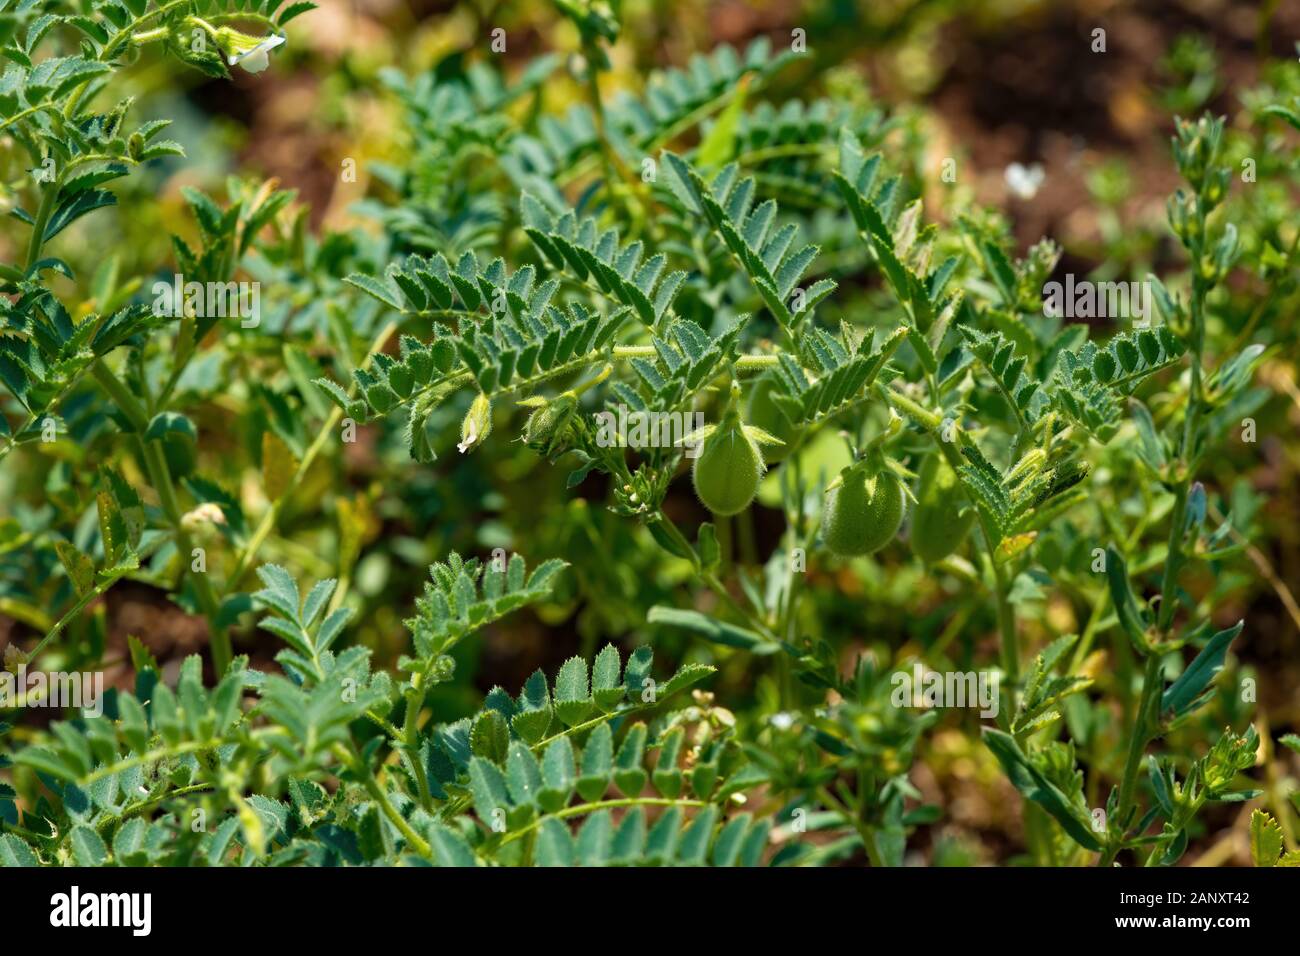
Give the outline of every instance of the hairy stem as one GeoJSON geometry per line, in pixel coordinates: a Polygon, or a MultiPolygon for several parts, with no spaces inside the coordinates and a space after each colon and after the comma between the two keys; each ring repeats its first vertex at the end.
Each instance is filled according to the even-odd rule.
{"type": "Polygon", "coordinates": [[[365,789],[375,801],[381,811],[398,830],[415,852],[428,859],[433,859],[432,850],[428,842],[418,834],[393,806],[386,793],[364,761],[342,744],[336,744],[333,749],[336,758],[356,774],[365,789]]]}
{"type": "Polygon", "coordinates": [[[414,674],[412,680],[414,686],[406,695],[406,710],[402,738],[414,771],[421,806],[427,810],[432,810],[433,802],[426,772],[420,758],[420,746],[418,717],[424,693],[420,685],[421,674],[414,674]]]}

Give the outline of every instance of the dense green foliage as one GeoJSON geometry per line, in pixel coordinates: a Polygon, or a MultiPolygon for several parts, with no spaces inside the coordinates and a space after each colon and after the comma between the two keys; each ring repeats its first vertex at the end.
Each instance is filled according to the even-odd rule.
{"type": "Polygon", "coordinates": [[[1063,250],[1046,239],[1018,257],[1005,220],[923,166],[916,116],[888,113],[843,77],[834,98],[769,103],[763,87],[811,56],[798,46],[722,47],[616,96],[601,82],[621,33],[617,5],[557,2],[582,51],[566,64],[549,55],[503,72],[488,53],[383,83],[402,108],[404,149],[362,205],[372,228],[313,234],[292,192],[232,176],[224,199],[186,187],[189,240],[174,236],[172,261],[136,275],[61,258],[68,226],[92,230],[123,180],[183,149],[114,92],[137,60],[168,56],[216,78],[261,56],[313,4],[257,0],[1,1],[0,130],[25,157],[7,168],[26,255],[0,265],[0,464],[13,505],[0,520],[0,610],[36,635],[5,655],[8,668],[91,671],[106,666],[103,597],[131,582],[149,586],[203,621],[206,654],[169,667],[131,635],[128,680],[106,696],[102,716],[67,712],[46,727],[16,707],[0,723],[0,864],[822,865],[852,858],[899,866],[920,843],[937,844],[944,811],[917,788],[913,765],[943,729],[963,729],[969,750],[1023,797],[1024,858],[1042,864],[1176,863],[1201,834],[1207,805],[1267,799],[1251,822],[1251,847],[1262,864],[1296,861],[1289,808],[1255,766],[1274,746],[1232,653],[1251,633],[1231,593],[1259,502],[1218,465],[1271,396],[1255,379],[1262,362],[1294,345],[1294,330],[1258,318],[1297,305],[1295,200],[1260,203],[1252,192],[1297,179],[1300,75],[1287,63],[1231,125],[1212,115],[1176,123],[1168,223],[1181,255],[1162,276],[1138,274],[1155,303],[1145,322],[1073,322],[1042,307],[1063,250]],[[467,705],[480,644],[532,616],[577,635],[579,654],[467,705]],[[895,674],[926,671],[994,677],[995,715],[898,702],[895,674]],[[404,508],[385,567],[431,565],[423,592],[399,608],[365,582],[364,549],[382,550],[373,498],[404,508]],[[198,302],[160,310],[152,279],[261,283],[260,316],[212,315],[198,302]],[[668,440],[609,439],[609,421],[698,414],[668,440]],[[496,482],[527,485],[487,534],[472,529],[496,482]],[[565,111],[547,106],[545,87],[568,71],[589,99],[565,111]],[[347,486],[362,433],[380,472],[347,486]]]}

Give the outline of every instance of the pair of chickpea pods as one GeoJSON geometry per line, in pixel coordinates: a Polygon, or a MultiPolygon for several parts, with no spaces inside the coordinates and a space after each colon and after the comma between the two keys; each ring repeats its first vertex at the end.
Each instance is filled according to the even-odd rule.
{"type": "MultiPolygon", "coordinates": [[[[693,486],[701,502],[718,517],[741,513],[754,498],[767,463],[779,461],[798,433],[771,398],[772,382],[761,378],[749,395],[748,424],[742,423],[736,401],[731,401],[720,422],[708,432],[692,469],[693,486]]],[[[902,481],[879,453],[869,454],[848,467],[827,488],[821,529],[825,547],[836,555],[848,557],[871,554],[883,548],[899,533],[907,507],[902,481]]],[[[912,550],[929,565],[952,554],[961,545],[974,520],[973,510],[963,507],[956,474],[941,454],[933,453],[924,460],[919,473],[910,536],[912,550]]]]}

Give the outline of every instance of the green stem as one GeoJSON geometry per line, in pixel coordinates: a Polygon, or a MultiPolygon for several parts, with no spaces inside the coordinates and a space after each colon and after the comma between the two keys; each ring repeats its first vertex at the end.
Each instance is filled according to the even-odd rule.
{"type": "MultiPolygon", "coordinates": [[[[1176,605],[1177,578],[1184,560],[1183,547],[1187,500],[1192,482],[1196,454],[1195,444],[1202,403],[1202,358],[1204,338],[1204,301],[1207,290],[1199,275],[1193,281],[1191,301],[1191,316],[1192,328],[1190,337],[1191,377],[1179,458],[1181,469],[1175,494],[1175,505],[1171,519],[1165,568],[1163,576],[1158,621],[1162,631],[1167,631],[1172,624],[1176,605]]],[[[1193,255],[1194,264],[1199,264],[1201,254],[1196,250],[1193,255]]]]}
{"type": "Polygon", "coordinates": [[[423,696],[422,690],[419,684],[422,675],[416,673],[411,680],[415,685],[406,693],[406,711],[403,730],[403,741],[413,768],[416,779],[419,798],[422,808],[432,811],[433,801],[425,769],[420,758],[420,747],[418,718],[423,696]]]}
{"type": "Polygon", "coordinates": [[[429,859],[433,858],[432,850],[428,842],[419,836],[395,808],[367,765],[358,757],[342,744],[337,744],[332,748],[336,758],[355,773],[359,777],[362,784],[383,813],[419,855],[429,859]]]}
{"type": "Polygon", "coordinates": [[[32,232],[29,242],[24,273],[29,272],[34,264],[38,261],[44,240],[44,235],[53,212],[61,186],[60,182],[46,183],[41,194],[41,198],[32,228],[32,232]]]}
{"type": "MultiPolygon", "coordinates": [[[[646,223],[649,218],[637,192],[638,183],[612,145],[607,132],[604,103],[599,89],[597,64],[602,58],[602,52],[595,41],[584,43],[584,54],[586,61],[584,84],[594,119],[596,138],[606,181],[606,187],[612,199],[619,201],[630,221],[634,223],[646,223]]],[[[658,231],[652,220],[649,224],[652,232],[658,231]]]]}
{"type": "Polygon", "coordinates": [[[660,512],[648,520],[651,523],[656,524],[685,554],[696,570],[702,569],[700,559],[693,546],[684,536],[673,521],[664,514],[660,512]]]}
{"type": "Polygon", "coordinates": [[[151,30],[143,31],[133,34],[130,41],[140,46],[141,45],[166,38],[170,32],[167,27],[158,27],[151,30]]]}
{"type": "Polygon", "coordinates": [[[1090,651],[1096,634],[1109,602],[1109,590],[1105,586],[1098,590],[1097,595],[1093,602],[1085,628],[1072,656],[1069,673],[1077,672],[1090,651]]]}
{"type": "Polygon", "coordinates": [[[27,655],[27,662],[33,661],[48,644],[53,640],[94,600],[106,592],[122,577],[128,573],[128,569],[123,568],[117,570],[99,582],[89,591],[82,595],[74,605],[64,614],[27,655]]]}
{"type": "Polygon", "coordinates": [[[393,724],[371,710],[365,711],[365,717],[383,730],[393,741],[398,742],[402,741],[404,737],[403,731],[398,728],[393,724]]]}
{"type": "MultiPolygon", "coordinates": [[[[147,441],[141,436],[140,441],[150,479],[159,493],[164,512],[173,526],[182,565],[193,555],[192,540],[183,523],[183,516],[167,462],[160,443],[153,441],[147,441]]],[[[212,627],[211,642],[215,672],[218,678],[225,673],[232,657],[229,637],[215,623],[219,609],[219,602],[206,572],[192,572],[191,577],[199,604],[212,627]]]]}
{"type": "Polygon", "coordinates": [[[147,429],[149,422],[149,416],[143,405],[107,367],[101,360],[96,360],[92,366],[91,373],[101,387],[117,405],[129,422],[134,430],[142,435],[147,429]]]}
{"type": "MultiPolygon", "coordinates": [[[[1188,499],[1199,453],[1195,445],[1203,400],[1202,383],[1205,328],[1204,309],[1210,284],[1200,273],[1203,258],[1206,215],[1203,202],[1198,197],[1197,212],[1199,223],[1196,235],[1202,238],[1188,246],[1193,272],[1190,312],[1189,350],[1191,359],[1190,383],[1176,475],[1175,502],[1171,519],[1157,622],[1161,635],[1168,637],[1173,627],[1176,607],[1177,578],[1184,561],[1183,543],[1188,499]]],[[[1153,651],[1148,654],[1117,804],[1118,838],[1110,842],[1101,858],[1102,865],[1109,865],[1122,847],[1133,805],[1137,776],[1146,746],[1156,735],[1159,725],[1159,702],[1163,689],[1160,653],[1153,651]]]]}
{"type": "Polygon", "coordinates": [[[225,587],[226,593],[231,593],[239,588],[261,546],[274,528],[280,512],[292,493],[301,482],[341,420],[343,412],[340,408],[335,407],[325,421],[317,435],[304,454],[283,492],[270,506],[263,515],[255,531],[237,557],[234,569],[228,578],[225,587]]]}
{"type": "Polygon", "coordinates": [[[1153,711],[1157,704],[1161,690],[1161,661],[1159,653],[1152,653],[1147,657],[1140,700],[1135,716],[1117,804],[1117,823],[1120,828],[1118,839],[1110,841],[1101,858],[1101,865],[1109,866],[1123,846],[1124,837],[1128,827],[1127,819],[1133,804],[1137,777],[1146,746],[1153,737],[1153,711]]]}
{"type": "Polygon", "coordinates": [[[995,549],[986,536],[983,536],[995,583],[996,611],[1000,636],[1001,658],[1003,669],[1012,688],[1019,683],[1019,648],[1013,609],[1008,599],[1009,587],[1005,568],[998,562],[995,549]]]}
{"type": "MultiPolygon", "coordinates": [[[[100,359],[92,364],[91,374],[127,418],[135,431],[141,455],[151,482],[158,493],[163,510],[174,531],[183,568],[193,549],[192,542],[182,523],[182,513],[171,474],[161,447],[158,443],[144,438],[149,422],[148,413],[142,404],[108,368],[100,359]]],[[[209,622],[214,670],[219,679],[231,662],[232,650],[229,638],[215,626],[219,608],[219,601],[206,573],[192,573],[191,578],[200,607],[209,622]]]]}
{"type": "MultiPolygon", "coordinates": [[[[97,59],[105,63],[114,55],[121,46],[130,41],[134,35],[134,31],[142,25],[168,13],[175,9],[190,5],[193,0],[171,0],[171,2],[164,4],[136,19],[127,27],[120,30],[104,48],[97,59]]],[[[84,88],[84,84],[78,88],[78,94],[84,88]]]]}
{"type": "Polygon", "coordinates": [[[96,830],[103,831],[115,824],[119,824],[130,817],[149,809],[167,800],[213,789],[214,785],[208,782],[204,782],[170,790],[164,793],[151,797],[129,806],[118,815],[106,815],[103,821],[96,824],[96,830]]]}
{"type": "Polygon", "coordinates": [[[886,864],[876,843],[873,829],[859,814],[852,812],[839,800],[831,793],[828,787],[822,786],[817,789],[818,794],[824,803],[836,811],[853,826],[859,837],[867,854],[870,863],[873,868],[885,868],[886,864]]]}
{"type": "Polygon", "coordinates": [[[1178,575],[1182,562],[1182,550],[1183,528],[1186,518],[1186,508],[1189,489],[1188,482],[1184,479],[1175,490],[1175,504],[1172,512],[1166,558],[1162,580],[1158,623],[1162,631],[1166,631],[1171,625],[1176,605],[1175,595],[1178,575]]]}
{"type": "Polygon", "coordinates": [[[17,113],[0,123],[0,133],[10,126],[15,125],[27,117],[43,111],[48,111],[53,112],[57,111],[56,105],[52,103],[42,103],[27,108],[17,113]]]}
{"type": "Polygon", "coordinates": [[[699,556],[694,547],[684,536],[673,521],[660,512],[653,520],[682,550],[700,575],[701,579],[729,609],[748,623],[751,627],[770,640],[776,640],[776,636],[766,624],[748,611],[736,601],[715,574],[704,571],[699,556]]]}
{"type": "MultiPolygon", "coordinates": [[[[78,786],[86,787],[102,779],[132,768],[187,754],[214,749],[232,741],[225,738],[213,738],[205,741],[192,741],[172,746],[166,746],[140,754],[127,757],[108,765],[99,766],[77,781],[78,786]]],[[[268,728],[253,730],[250,735],[255,740],[261,737],[283,732],[280,728],[268,728]]]]}
{"type": "Polygon", "coordinates": [[[767,624],[743,607],[730,593],[716,576],[712,574],[706,574],[703,578],[704,582],[719,598],[730,609],[744,620],[755,630],[767,639],[775,641],[777,637],[767,624]]]}

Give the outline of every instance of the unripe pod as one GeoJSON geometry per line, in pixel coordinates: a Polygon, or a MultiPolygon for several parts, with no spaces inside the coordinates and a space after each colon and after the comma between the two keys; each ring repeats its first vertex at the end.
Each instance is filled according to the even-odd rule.
{"type": "Polygon", "coordinates": [[[765,447],[762,451],[765,461],[770,464],[778,463],[788,454],[799,432],[772,398],[773,393],[779,391],[778,383],[772,375],[764,375],[755,383],[750,392],[747,413],[748,421],[780,440],[784,444],[765,447]]]}
{"type": "Polygon", "coordinates": [[[567,448],[569,428],[577,407],[577,394],[572,391],[566,391],[550,401],[545,401],[535,408],[525,424],[524,439],[530,448],[548,457],[567,448]]]}
{"type": "Polygon", "coordinates": [[[694,461],[692,475],[695,491],[701,502],[715,515],[724,516],[734,515],[744,510],[755,497],[764,468],[762,456],[754,441],[746,433],[736,413],[730,410],[723,421],[704,440],[699,454],[694,461]]]}
{"type": "Polygon", "coordinates": [[[606,379],[612,371],[612,367],[608,362],[595,377],[563,392],[550,400],[535,395],[520,402],[521,406],[534,409],[525,424],[523,439],[530,448],[548,458],[557,456],[572,448],[574,426],[580,396],[606,379]]]}
{"type": "Polygon", "coordinates": [[[958,476],[941,453],[934,453],[921,466],[917,490],[917,502],[911,522],[911,543],[914,553],[928,564],[933,564],[952,554],[959,547],[971,528],[975,517],[973,509],[963,510],[963,501],[958,476]]]}
{"type": "Polygon", "coordinates": [[[874,478],[868,478],[864,467],[857,465],[847,469],[842,473],[840,482],[829,490],[826,497],[823,521],[823,537],[828,549],[841,556],[858,556],[870,554],[881,549],[896,536],[901,525],[904,511],[904,492],[899,478],[888,468],[881,468],[874,478]]]}

